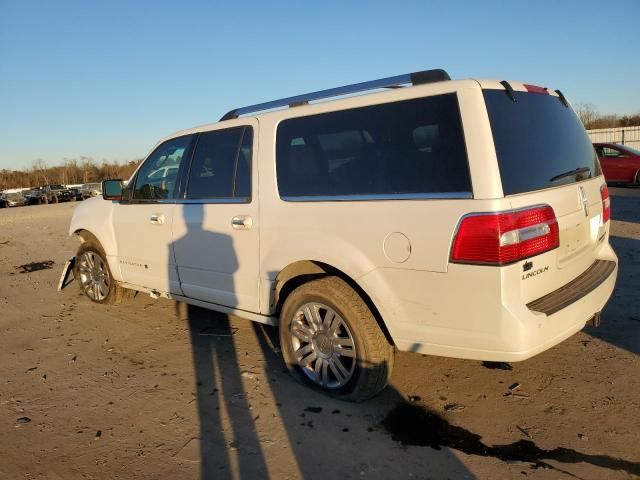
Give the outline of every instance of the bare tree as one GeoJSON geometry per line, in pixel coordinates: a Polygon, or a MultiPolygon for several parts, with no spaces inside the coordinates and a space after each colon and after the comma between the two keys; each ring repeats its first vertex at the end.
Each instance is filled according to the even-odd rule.
{"type": "Polygon", "coordinates": [[[586,129],[592,128],[594,123],[599,117],[596,107],[592,104],[582,103],[577,103],[574,109],[586,129]]]}
{"type": "Polygon", "coordinates": [[[43,181],[39,183],[48,184],[49,182],[48,169],[46,164],[43,159],[37,158],[32,163],[32,170],[35,175],[36,183],[37,183],[41,180],[43,181]]]}
{"type": "Polygon", "coordinates": [[[95,167],[93,159],[89,157],[82,156],[80,160],[81,165],[83,172],[83,183],[88,183],[89,181],[90,175],[95,167]]]}

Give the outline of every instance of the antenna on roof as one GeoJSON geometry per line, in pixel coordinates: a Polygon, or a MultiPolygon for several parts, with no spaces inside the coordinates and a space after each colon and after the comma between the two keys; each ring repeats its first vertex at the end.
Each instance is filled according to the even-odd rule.
{"type": "Polygon", "coordinates": [[[451,80],[447,72],[441,69],[433,69],[374,80],[313,92],[258,104],[234,109],[226,113],[220,120],[222,121],[237,118],[241,115],[283,107],[293,107],[307,104],[312,101],[362,92],[376,89],[387,88],[397,88],[408,84],[417,85],[451,80]]]}

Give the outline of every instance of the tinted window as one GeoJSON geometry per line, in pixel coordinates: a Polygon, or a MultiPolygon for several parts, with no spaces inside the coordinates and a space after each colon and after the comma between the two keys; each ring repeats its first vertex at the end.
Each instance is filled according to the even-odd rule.
{"type": "Polygon", "coordinates": [[[603,147],[602,150],[605,157],[615,157],[615,158],[626,155],[625,154],[625,153],[614,149],[609,147],[603,147]]]}
{"type": "Polygon", "coordinates": [[[484,96],[488,111],[505,195],[534,191],[575,182],[600,175],[599,165],[593,147],[580,121],[571,108],[566,108],[556,96],[514,91],[515,103],[503,90],[484,90],[484,96]]]}
{"type": "Polygon", "coordinates": [[[165,199],[171,199],[176,197],[178,172],[185,153],[193,136],[185,136],[170,140],[160,145],[146,160],[136,175],[135,186],[132,195],[134,199],[152,200],[165,199]]]}
{"type": "Polygon", "coordinates": [[[459,192],[471,192],[471,187],[463,134],[457,100],[455,93],[431,97],[334,112],[286,120],[279,125],[276,142],[278,186],[281,197],[314,196],[387,195],[459,192]]]}
{"type": "Polygon", "coordinates": [[[250,175],[252,132],[251,127],[238,127],[229,129],[213,131],[200,134],[196,146],[190,170],[187,188],[187,199],[248,197],[250,193],[250,175]]]}

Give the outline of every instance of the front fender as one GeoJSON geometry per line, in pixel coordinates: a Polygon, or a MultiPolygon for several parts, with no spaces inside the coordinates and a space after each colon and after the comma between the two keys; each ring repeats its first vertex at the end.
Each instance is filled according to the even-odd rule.
{"type": "Polygon", "coordinates": [[[122,281],[122,277],[118,261],[118,250],[113,225],[114,202],[105,200],[101,197],[93,197],[82,202],[74,210],[69,229],[69,235],[77,234],[81,231],[87,231],[96,237],[105,252],[110,269],[114,278],[118,281],[122,281]]]}

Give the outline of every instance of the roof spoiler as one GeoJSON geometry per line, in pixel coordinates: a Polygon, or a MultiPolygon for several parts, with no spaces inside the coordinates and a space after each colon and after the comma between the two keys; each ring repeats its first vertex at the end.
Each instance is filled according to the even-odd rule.
{"type": "Polygon", "coordinates": [[[293,107],[307,104],[312,101],[384,88],[398,88],[406,84],[417,85],[443,81],[447,81],[451,79],[447,72],[442,69],[429,70],[416,72],[338,87],[285,98],[234,109],[226,113],[220,120],[221,121],[237,118],[242,115],[283,107],[293,107]]]}
{"type": "MultiPolygon", "coordinates": [[[[510,83],[507,81],[501,81],[500,84],[505,88],[505,92],[512,101],[516,102],[514,90],[510,83]]],[[[548,89],[543,87],[539,87],[534,85],[524,84],[525,88],[530,92],[548,94],[548,89]]],[[[563,106],[568,108],[569,104],[566,98],[560,90],[554,90],[563,106]]]]}

